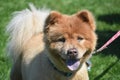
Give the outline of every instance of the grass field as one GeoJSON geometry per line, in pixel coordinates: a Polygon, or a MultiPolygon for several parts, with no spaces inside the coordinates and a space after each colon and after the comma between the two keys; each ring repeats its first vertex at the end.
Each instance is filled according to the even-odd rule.
{"type": "MultiPolygon", "coordinates": [[[[31,2],[35,4],[37,8],[43,7],[49,8],[52,10],[56,10],[66,14],[71,14],[83,9],[87,9],[91,11],[94,15],[96,20],[97,29],[96,33],[98,34],[98,43],[97,48],[101,47],[107,40],[111,37],[119,30],[120,30],[120,0],[0,0],[0,80],[9,80],[9,74],[11,65],[10,60],[9,60],[7,55],[6,54],[6,49],[5,49],[8,36],[5,32],[5,27],[10,19],[11,19],[11,15],[14,11],[18,11],[26,8],[27,6],[28,8],[28,3],[31,2]]],[[[120,37],[112,43],[108,48],[101,52],[95,55],[91,58],[92,64],[92,68],[90,72],[89,71],[90,80],[120,80],[120,41],[120,37]]]]}

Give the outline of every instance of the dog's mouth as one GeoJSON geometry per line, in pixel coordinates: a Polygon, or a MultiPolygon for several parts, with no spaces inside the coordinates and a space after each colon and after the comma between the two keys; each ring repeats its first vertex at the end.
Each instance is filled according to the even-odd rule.
{"type": "Polygon", "coordinates": [[[78,52],[81,52],[81,54],[84,53],[86,53],[86,50],[82,51],[77,52],[79,51],[75,48],[72,48],[68,50],[67,51],[66,53],[64,49],[63,52],[60,53],[60,55],[67,68],[71,71],[76,71],[81,67],[82,63],[81,64],[82,58],[84,54],[83,55],[79,55],[80,53],[78,52]]]}
{"type": "Polygon", "coordinates": [[[78,50],[76,48],[72,48],[68,50],[67,51],[66,55],[65,53],[63,53],[62,58],[63,58],[66,65],[69,70],[74,71],[78,70],[80,66],[80,58],[78,56],[78,50]]]}
{"type": "Polygon", "coordinates": [[[78,69],[80,65],[80,60],[78,59],[67,59],[66,61],[66,65],[68,68],[69,69],[72,71],[74,71],[78,69]]]}

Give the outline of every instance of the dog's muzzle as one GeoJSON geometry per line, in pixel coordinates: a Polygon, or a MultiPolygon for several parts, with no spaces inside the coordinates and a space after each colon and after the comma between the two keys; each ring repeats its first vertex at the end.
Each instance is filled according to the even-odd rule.
{"type": "Polygon", "coordinates": [[[78,52],[76,48],[72,48],[68,50],[67,53],[67,57],[70,59],[76,59],[77,55],[78,57],[78,52]]]}

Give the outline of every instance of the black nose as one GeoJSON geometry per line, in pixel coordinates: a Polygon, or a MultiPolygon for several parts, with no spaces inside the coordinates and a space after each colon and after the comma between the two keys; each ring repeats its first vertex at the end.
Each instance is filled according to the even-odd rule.
{"type": "Polygon", "coordinates": [[[78,52],[76,48],[72,48],[67,51],[67,55],[71,58],[75,58],[78,54],[78,52]]]}

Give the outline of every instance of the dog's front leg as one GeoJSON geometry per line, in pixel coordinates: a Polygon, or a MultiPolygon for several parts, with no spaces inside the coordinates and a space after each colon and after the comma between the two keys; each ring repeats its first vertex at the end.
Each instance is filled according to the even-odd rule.
{"type": "Polygon", "coordinates": [[[21,60],[19,58],[14,64],[11,70],[10,76],[10,80],[22,80],[21,67],[21,60]]]}

